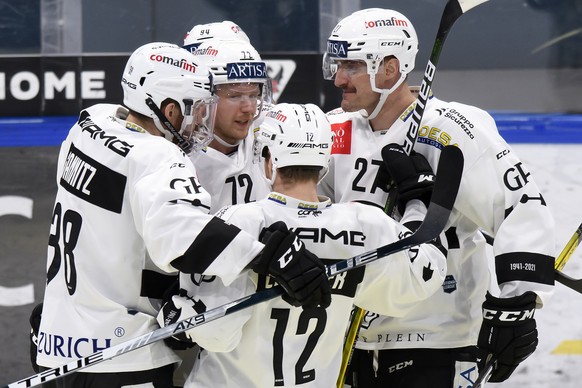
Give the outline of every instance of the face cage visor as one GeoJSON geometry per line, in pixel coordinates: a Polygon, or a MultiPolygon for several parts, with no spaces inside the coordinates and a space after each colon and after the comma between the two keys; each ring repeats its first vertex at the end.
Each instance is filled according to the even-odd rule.
{"type": "Polygon", "coordinates": [[[226,104],[232,106],[239,106],[247,103],[254,107],[255,111],[253,116],[253,120],[256,120],[259,116],[265,103],[265,93],[268,93],[268,89],[265,82],[258,82],[255,80],[242,80],[239,82],[215,83],[213,87],[213,93],[220,98],[221,104],[226,104]]]}
{"type": "Polygon", "coordinates": [[[329,80],[333,80],[338,69],[338,60],[348,60],[348,41],[331,40],[331,39],[327,41],[327,48],[325,53],[323,57],[322,68],[323,75],[324,79],[329,80]]]}
{"type": "Polygon", "coordinates": [[[329,80],[334,80],[339,70],[344,71],[346,76],[351,78],[368,73],[367,72],[367,64],[364,60],[348,59],[335,57],[325,52],[322,63],[322,70],[324,79],[329,80]]]}
{"type": "Polygon", "coordinates": [[[192,145],[192,150],[195,152],[207,146],[214,139],[214,126],[217,107],[219,98],[215,96],[203,99],[199,99],[193,102],[193,100],[184,100],[185,108],[184,117],[180,131],[181,137],[192,145]]]}

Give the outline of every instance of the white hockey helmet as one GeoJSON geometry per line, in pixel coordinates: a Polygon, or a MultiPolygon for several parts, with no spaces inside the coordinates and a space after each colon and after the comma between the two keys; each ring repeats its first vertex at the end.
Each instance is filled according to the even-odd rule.
{"type": "Polygon", "coordinates": [[[196,57],[201,57],[208,66],[212,75],[212,81],[213,85],[232,83],[259,83],[265,85],[267,78],[267,69],[266,65],[255,48],[250,43],[233,40],[229,40],[213,39],[202,43],[192,52],[196,57]]]}
{"type": "Polygon", "coordinates": [[[333,131],[325,113],[317,106],[313,104],[300,104],[280,103],[271,107],[265,114],[260,126],[255,131],[255,154],[262,161],[264,146],[269,149],[273,167],[272,184],[274,180],[276,169],[289,166],[302,166],[321,167],[320,180],[326,175],[331,157],[331,150],[333,142],[333,131]]]}
{"type": "Polygon", "coordinates": [[[272,92],[270,80],[267,74],[267,67],[257,51],[250,43],[241,41],[212,39],[201,43],[198,48],[192,51],[195,56],[199,56],[208,66],[212,75],[212,80],[213,92],[215,92],[217,86],[231,84],[258,84],[260,88],[260,93],[257,97],[257,111],[254,118],[257,118],[264,102],[272,102],[272,92]]]}
{"type": "Polygon", "coordinates": [[[361,61],[366,63],[367,72],[370,76],[370,83],[373,91],[380,93],[390,93],[400,85],[414,68],[416,55],[418,51],[418,38],[412,23],[402,14],[393,10],[374,8],[370,8],[355,12],[343,19],[336,25],[328,39],[326,52],[323,57],[322,70],[325,79],[333,80],[338,69],[338,63],[342,61],[361,61]],[[375,78],[383,59],[392,55],[398,59],[401,76],[398,82],[388,90],[377,87],[375,78]]]}
{"type": "Polygon", "coordinates": [[[156,126],[170,142],[176,138],[180,147],[187,153],[193,148],[198,149],[208,144],[213,139],[213,128],[217,102],[217,98],[212,96],[211,90],[210,74],[208,68],[200,63],[193,55],[174,44],[162,42],[155,42],[141,46],[132,53],[126,64],[121,83],[124,94],[123,104],[131,110],[153,119],[156,126]],[[160,110],[163,102],[167,99],[171,99],[178,103],[184,118],[180,130],[175,129],[160,110]]]}
{"type": "Polygon", "coordinates": [[[237,40],[249,43],[251,42],[247,35],[238,25],[231,21],[227,20],[220,22],[216,22],[196,25],[188,32],[184,38],[184,43],[183,48],[193,52],[202,42],[213,39],[228,40],[237,40]]]}

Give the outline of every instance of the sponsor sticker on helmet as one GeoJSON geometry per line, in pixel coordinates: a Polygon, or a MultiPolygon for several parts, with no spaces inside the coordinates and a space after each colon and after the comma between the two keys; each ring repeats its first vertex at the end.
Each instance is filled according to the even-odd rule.
{"type": "Polygon", "coordinates": [[[270,111],[265,114],[266,117],[269,117],[279,121],[284,122],[287,120],[287,116],[282,113],[282,110],[277,110],[279,111],[270,111]]]}
{"type": "Polygon", "coordinates": [[[193,63],[189,63],[186,59],[182,58],[180,59],[176,59],[169,56],[158,54],[153,54],[148,58],[152,61],[166,63],[173,66],[184,69],[185,70],[194,73],[196,72],[196,67],[193,63]]]}
{"type": "Polygon", "coordinates": [[[327,43],[327,52],[330,56],[334,57],[343,58],[347,58],[348,54],[348,42],[346,41],[340,41],[328,40],[327,43]]]}
{"type": "Polygon", "coordinates": [[[206,47],[202,48],[198,48],[198,45],[197,48],[193,51],[191,52],[195,55],[203,55],[216,57],[218,55],[219,51],[215,48],[211,46],[206,47]]]}
{"type": "Polygon", "coordinates": [[[237,62],[233,63],[227,63],[227,79],[230,80],[242,79],[257,78],[267,78],[267,71],[266,66],[264,62],[237,62]]]}
{"type": "Polygon", "coordinates": [[[373,20],[371,21],[364,21],[365,25],[365,28],[371,28],[389,26],[398,26],[407,27],[409,23],[405,20],[392,17],[388,19],[373,20]]]}

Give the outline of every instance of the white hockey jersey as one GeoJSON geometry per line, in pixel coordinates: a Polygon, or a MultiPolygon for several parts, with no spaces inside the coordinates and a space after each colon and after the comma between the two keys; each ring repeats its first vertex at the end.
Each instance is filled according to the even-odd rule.
{"type": "Polygon", "coordinates": [[[258,163],[253,163],[253,156],[254,134],[252,129],[234,153],[227,155],[210,147],[208,147],[190,156],[197,170],[200,183],[211,194],[211,214],[215,213],[224,206],[252,202],[265,197],[270,191],[270,186],[261,170],[262,165],[258,163]]]}
{"type": "MultiPolygon", "coordinates": [[[[264,246],[251,236],[206,213],[210,208],[210,195],[199,185],[192,162],[177,146],[161,137],[151,135],[139,127],[125,122],[127,110],[117,105],[99,104],[81,112],[78,122],[72,127],[60,150],[57,172],[57,192],[49,238],[46,287],[42,317],[38,339],[38,364],[47,367],[55,367],[157,329],[156,315],[159,307],[157,302],[149,298],[152,285],[158,284],[147,280],[153,275],[175,273],[179,270],[220,276],[226,283],[233,281],[264,246]]],[[[161,341],[86,369],[87,372],[120,372],[151,369],[178,361],[174,353],[161,341]]]]}
{"type": "MultiPolygon", "coordinates": [[[[419,301],[430,296],[442,283],[446,269],[446,262],[442,253],[433,245],[422,245],[398,253],[336,276],[330,280],[332,287],[332,302],[328,308],[303,309],[292,307],[280,298],[261,303],[190,331],[190,335],[203,349],[185,387],[323,387],[334,387],[339,372],[344,337],[353,303],[394,316],[403,316],[419,301]]],[[[271,193],[267,198],[251,204],[231,207],[220,212],[223,219],[258,237],[262,229],[280,220],[297,233],[308,249],[329,264],[372,250],[395,241],[411,232],[387,216],[379,209],[356,203],[332,205],[328,198],[320,198],[321,202],[305,202],[277,193],[271,193]]],[[[274,285],[272,279],[251,274],[242,276],[225,289],[222,282],[211,279],[198,279],[191,283],[188,291],[198,303],[203,302],[208,309],[274,285]]]]}
{"type": "MultiPolygon", "coordinates": [[[[484,239],[478,229],[495,236],[494,251],[497,277],[503,298],[519,295],[528,290],[535,291],[538,296],[538,308],[547,301],[553,290],[553,268],[555,251],[554,222],[551,212],[530,173],[510,147],[499,134],[493,118],[483,110],[454,102],[447,103],[433,97],[428,102],[414,149],[425,156],[435,171],[441,149],[447,145],[455,145],[463,151],[465,162],[461,185],[453,211],[441,242],[447,249],[447,276],[440,290],[427,300],[418,304],[405,317],[383,317],[374,312],[368,312],[362,325],[356,346],[362,349],[417,348],[451,348],[475,345],[482,320],[481,308],[490,280],[484,239]]],[[[388,194],[373,183],[382,160],[381,150],[387,143],[401,144],[412,120],[414,102],[390,128],[384,131],[373,131],[367,120],[357,113],[347,113],[339,109],[327,113],[335,134],[330,171],[318,189],[321,193],[330,196],[337,202],[360,201],[383,207],[388,194]]]]}

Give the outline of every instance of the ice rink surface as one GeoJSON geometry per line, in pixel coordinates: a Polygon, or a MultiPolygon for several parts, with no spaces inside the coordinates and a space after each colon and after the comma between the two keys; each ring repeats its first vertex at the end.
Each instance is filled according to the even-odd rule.
{"type": "MultiPolygon", "coordinates": [[[[547,306],[536,312],[539,334],[539,343],[537,351],[520,365],[507,382],[495,384],[486,384],[487,387],[512,388],[518,387],[537,388],[582,388],[582,295],[558,283],[557,282],[554,295],[547,306]],[[569,354],[560,354],[552,353],[565,341],[579,341],[578,346],[574,346],[569,354]]],[[[556,255],[557,256],[582,221],[582,144],[511,144],[512,148],[520,157],[532,173],[555,217],[557,241],[556,255]]],[[[562,272],[576,278],[582,278],[582,246],[572,256],[562,272]]]]}

